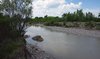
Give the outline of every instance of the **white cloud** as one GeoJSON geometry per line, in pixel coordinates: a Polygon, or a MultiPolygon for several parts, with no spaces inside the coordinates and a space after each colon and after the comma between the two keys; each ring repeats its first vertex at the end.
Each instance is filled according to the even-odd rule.
{"type": "Polygon", "coordinates": [[[61,16],[63,13],[68,12],[72,12],[76,10],[81,8],[82,2],[78,2],[77,4],[70,2],[72,3],[68,3],[64,0],[34,0],[33,3],[33,15],[34,17],[39,16],[39,17],[47,15],[52,16],[61,16]]]}

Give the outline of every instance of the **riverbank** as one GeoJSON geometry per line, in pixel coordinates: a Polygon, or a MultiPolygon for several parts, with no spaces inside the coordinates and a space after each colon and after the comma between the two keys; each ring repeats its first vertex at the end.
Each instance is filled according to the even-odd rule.
{"type": "Polygon", "coordinates": [[[44,51],[37,46],[29,44],[26,45],[28,51],[31,55],[32,59],[55,59],[55,58],[44,51]]]}
{"type": "Polygon", "coordinates": [[[77,28],[66,28],[62,27],[50,26],[43,26],[46,27],[46,28],[54,31],[58,31],[66,33],[70,33],[74,34],[79,35],[87,36],[100,38],[100,31],[98,30],[89,30],[77,28]]]}

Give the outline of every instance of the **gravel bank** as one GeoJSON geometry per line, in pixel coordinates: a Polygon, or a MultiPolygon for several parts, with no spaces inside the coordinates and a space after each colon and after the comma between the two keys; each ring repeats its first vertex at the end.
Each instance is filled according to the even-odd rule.
{"type": "Polygon", "coordinates": [[[31,45],[32,44],[28,44],[26,45],[27,49],[31,55],[32,59],[55,59],[55,58],[44,51],[42,50],[37,46],[31,45]]]}
{"type": "Polygon", "coordinates": [[[44,26],[47,28],[51,30],[58,31],[66,33],[70,33],[74,34],[87,36],[96,37],[100,38],[100,31],[98,30],[88,30],[75,28],[66,28],[62,27],[50,26],[44,26]]]}

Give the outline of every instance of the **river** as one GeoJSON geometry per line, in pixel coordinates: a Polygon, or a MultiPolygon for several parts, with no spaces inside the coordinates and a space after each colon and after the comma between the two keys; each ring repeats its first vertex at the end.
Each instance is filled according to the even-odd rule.
{"type": "Polygon", "coordinates": [[[25,40],[30,44],[36,45],[40,47],[40,48],[48,53],[53,55],[54,56],[58,58],[56,59],[100,59],[100,38],[90,37],[86,36],[78,35],[67,33],[60,32],[56,31],[53,31],[44,27],[42,27],[30,26],[30,27],[26,29],[26,34],[31,36],[25,40]],[[37,42],[33,40],[32,39],[33,36],[37,36],[35,35],[41,35],[44,39],[44,41],[42,42],[37,42]]]}

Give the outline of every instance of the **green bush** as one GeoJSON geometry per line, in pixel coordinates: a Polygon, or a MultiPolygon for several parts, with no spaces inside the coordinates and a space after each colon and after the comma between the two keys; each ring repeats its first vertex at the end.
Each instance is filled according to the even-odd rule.
{"type": "Polygon", "coordinates": [[[87,29],[93,29],[95,25],[94,26],[94,22],[87,22],[84,24],[86,30],[87,29]]]}
{"type": "Polygon", "coordinates": [[[100,30],[100,23],[98,24],[96,24],[95,27],[96,30],[100,30]]]}

